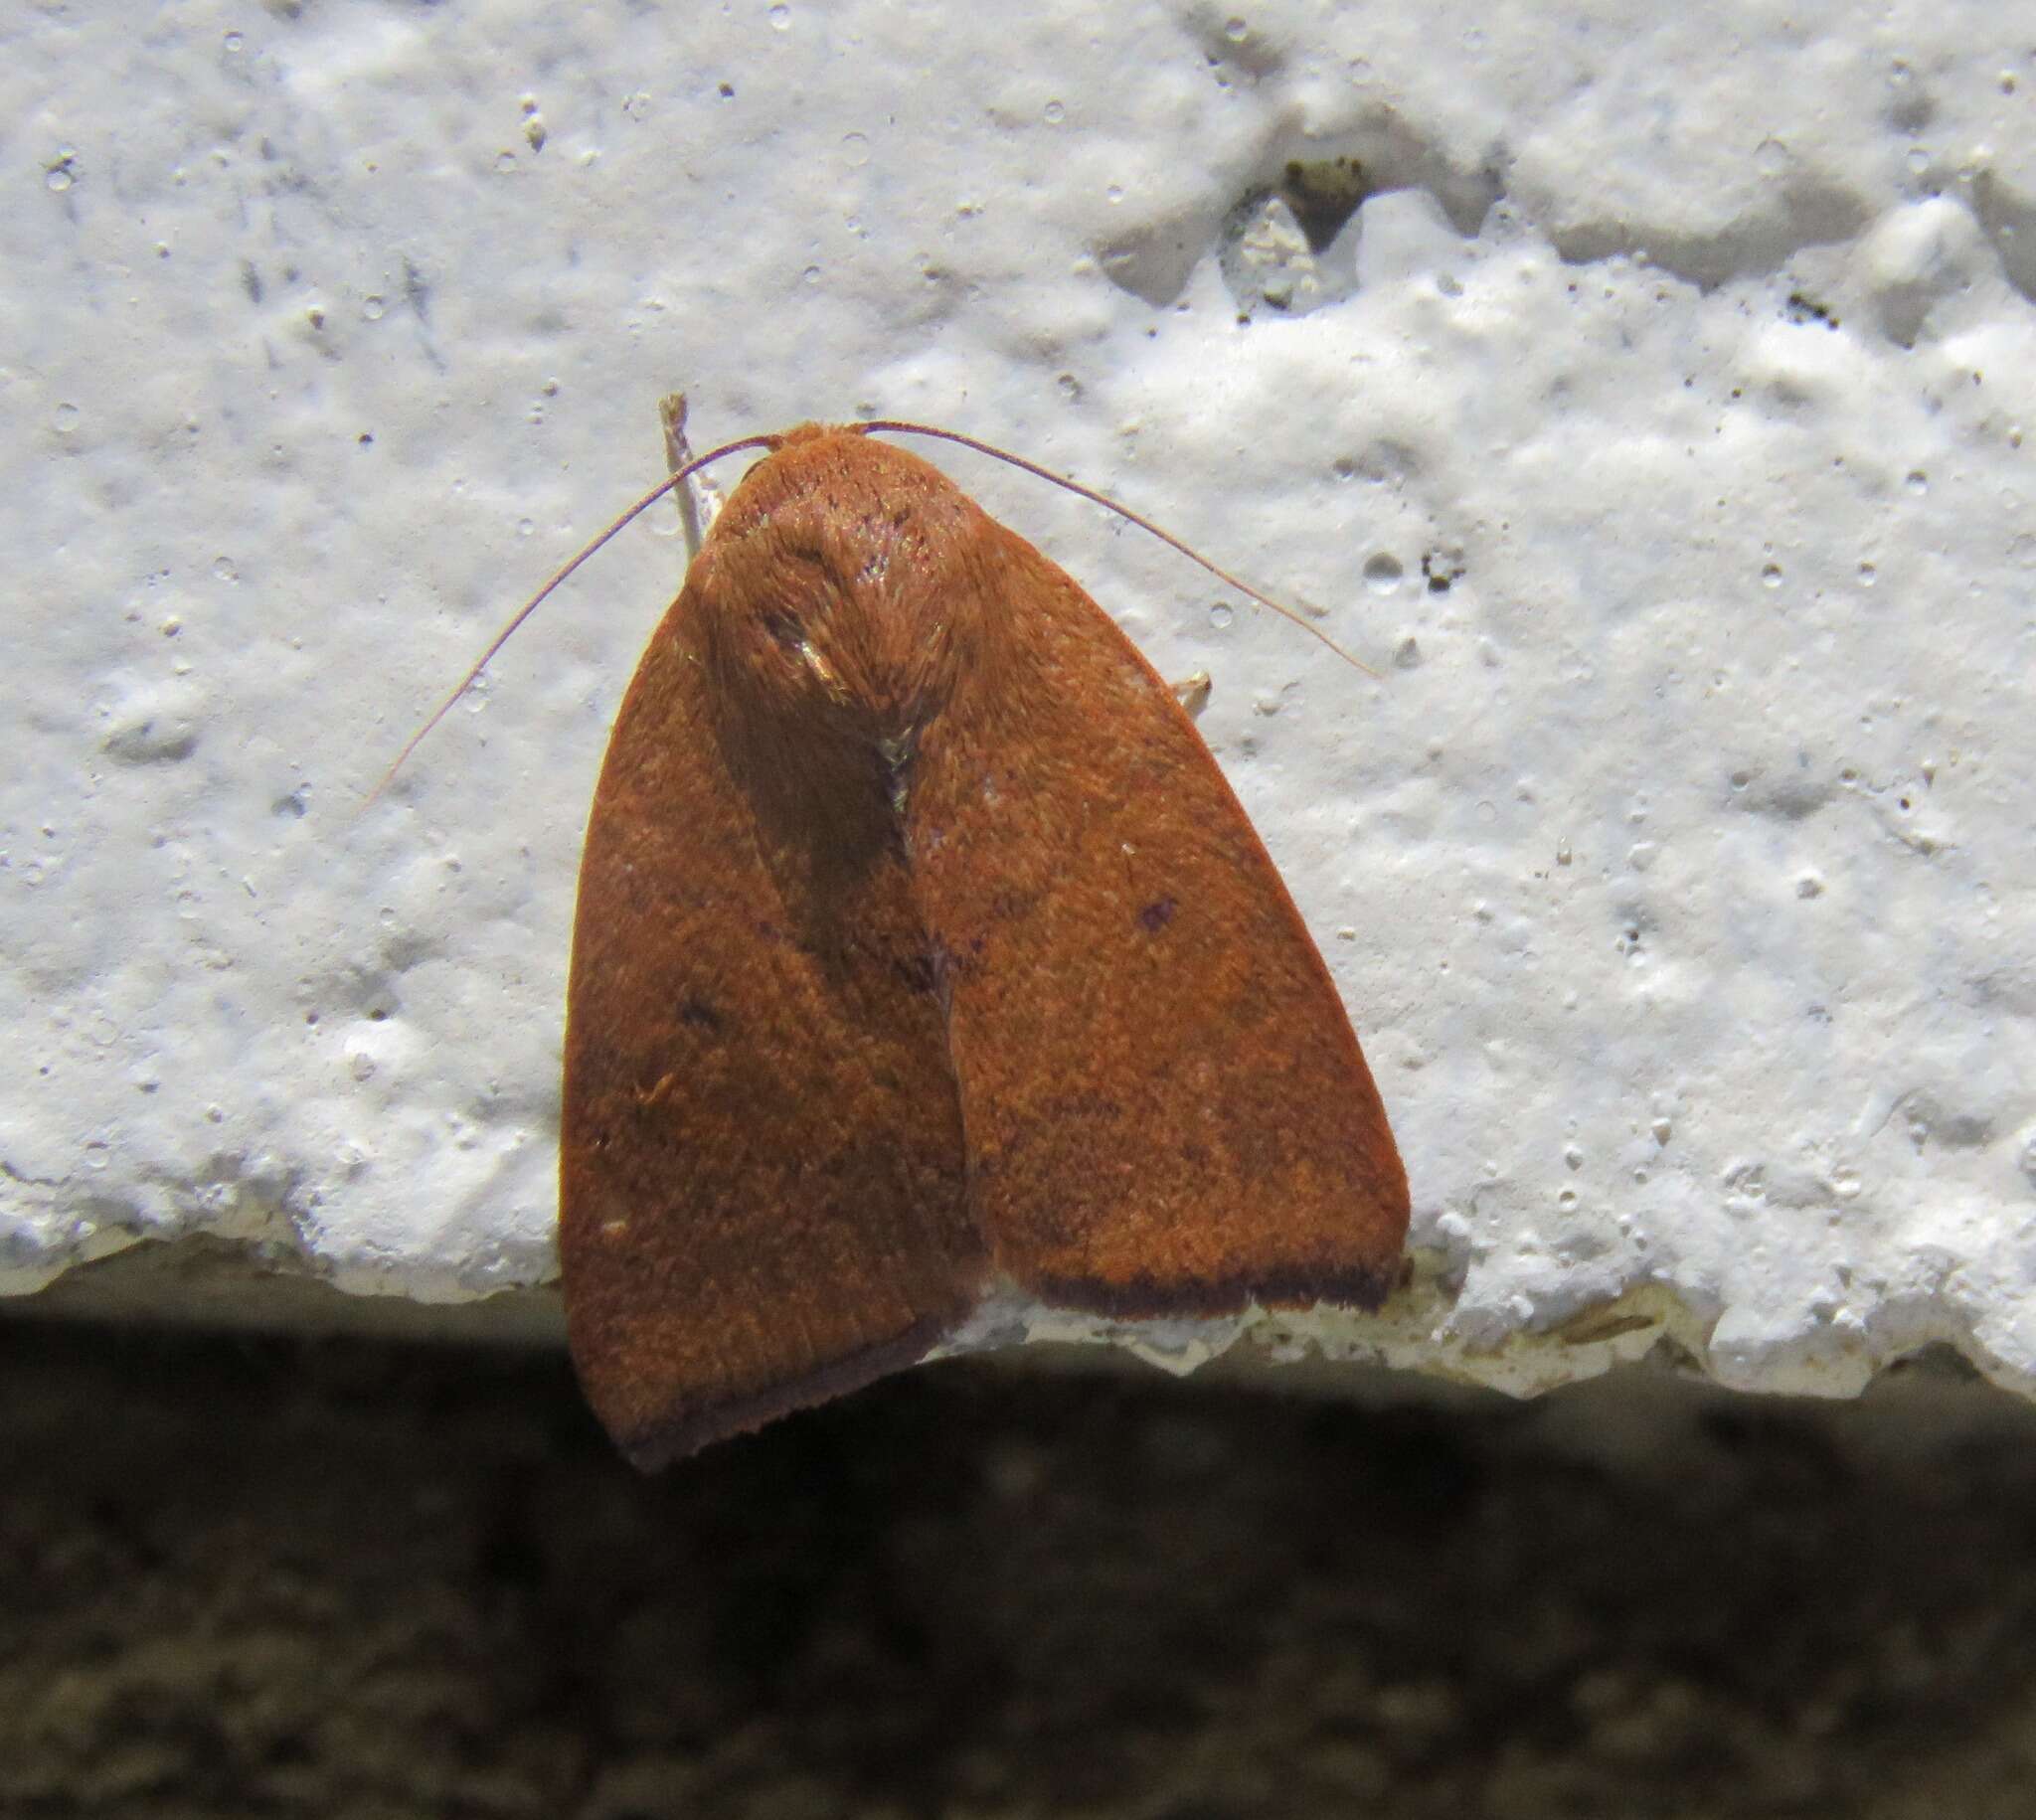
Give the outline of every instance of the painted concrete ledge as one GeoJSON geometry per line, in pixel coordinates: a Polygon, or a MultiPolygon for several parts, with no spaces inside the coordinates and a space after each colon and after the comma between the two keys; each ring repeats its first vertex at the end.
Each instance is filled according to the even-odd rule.
{"type": "Polygon", "coordinates": [[[138,37],[115,8],[38,17],[0,79],[19,153],[0,178],[7,436],[0,525],[16,578],[0,714],[0,1292],[226,1309],[258,1265],[432,1323],[543,1328],[552,1275],[558,1045],[576,853],[607,720],[679,563],[672,524],[625,543],[522,639],[372,809],[362,800],[407,734],[523,593],[660,469],[655,400],[683,384],[706,435],[880,410],[982,433],[1121,496],[1294,598],[1385,674],[1367,680],[1080,504],[978,463],[956,478],[1076,573],[1168,674],[1215,678],[1202,728],[1287,876],[1364,1037],[1415,1183],[1414,1281],[1377,1324],[1325,1318],[1114,1335],[1166,1360],[1334,1357],[1532,1391],[1652,1353],[1744,1390],[1848,1393],[1919,1348],[1948,1347],[2019,1394],[2036,1388],[2036,64],[1982,6],[1660,12],[1582,4],[1329,9],[1272,1],[1245,14],[1188,5],[1030,8],[985,69],[966,12],[850,4],[658,13],[183,7],[138,37]],[[198,1285],[216,1246],[239,1247],[222,1292],[198,1285]]]}
{"type": "MultiPolygon", "coordinates": [[[[1444,1284],[1418,1267],[1378,1316],[1326,1308],[1304,1313],[1253,1311],[1236,1319],[1151,1322],[1097,1322],[1001,1295],[928,1360],[977,1355],[1055,1370],[1150,1368],[1175,1376],[1204,1373],[1223,1381],[1277,1381],[1318,1394],[1428,1404],[1460,1389],[1529,1397],[1615,1373],[1731,1384],[1708,1357],[1704,1325],[1660,1291],[1647,1288],[1582,1312],[1552,1330],[1510,1333],[1498,1345],[1468,1344],[1450,1322],[1453,1299],[1444,1284]]],[[[38,1293],[0,1302],[0,1318],[79,1321],[491,1345],[564,1346],[564,1310],[556,1281],[457,1303],[346,1292],[267,1253],[202,1235],[139,1244],[66,1271],[38,1293]]],[[[1881,1378],[1919,1368],[1940,1384],[1980,1377],[1961,1348],[1927,1342],[1881,1358],[1867,1351],[1810,1360],[1783,1386],[1752,1381],[1739,1388],[1816,1397],[1855,1397],[1881,1378]]]]}

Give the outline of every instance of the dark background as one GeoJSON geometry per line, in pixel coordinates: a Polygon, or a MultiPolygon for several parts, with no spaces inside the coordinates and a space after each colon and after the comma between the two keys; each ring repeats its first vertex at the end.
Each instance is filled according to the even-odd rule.
{"type": "Polygon", "coordinates": [[[642,1480],[611,1455],[553,1351],[165,1334],[0,1319],[0,1813],[9,1816],[1995,1816],[2036,1814],[2036,1414],[1936,1362],[1889,1377],[1858,1405],[1740,1401],[1645,1371],[1525,1406],[1482,1397],[1384,1407],[1141,1377],[953,1364],[912,1374],[642,1480]]]}

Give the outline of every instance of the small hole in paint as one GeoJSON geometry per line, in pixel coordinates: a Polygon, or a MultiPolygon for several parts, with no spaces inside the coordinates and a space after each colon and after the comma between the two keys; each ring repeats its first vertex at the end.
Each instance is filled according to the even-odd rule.
{"type": "Polygon", "coordinates": [[[1404,569],[1401,563],[1390,554],[1381,552],[1368,559],[1364,566],[1363,574],[1366,584],[1371,591],[1382,594],[1389,593],[1396,589],[1404,576],[1404,569]]]}

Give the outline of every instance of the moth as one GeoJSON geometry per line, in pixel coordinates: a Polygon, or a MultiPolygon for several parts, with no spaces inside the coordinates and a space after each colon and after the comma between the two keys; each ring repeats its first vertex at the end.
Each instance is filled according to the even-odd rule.
{"type": "Polygon", "coordinates": [[[1103,609],[1069,576],[920,457],[855,427],[804,424],[771,438],[714,523],[626,690],[594,799],[580,875],[565,1040],[560,1241],[571,1352],[592,1406],[628,1458],[648,1469],[921,1360],[999,1287],[1101,1316],[1213,1315],[1258,1305],[1378,1304],[1395,1276],[1409,1219],[1408,1182],[1376,1087],[1331,977],[1262,843],[1175,696],[1103,609]]]}

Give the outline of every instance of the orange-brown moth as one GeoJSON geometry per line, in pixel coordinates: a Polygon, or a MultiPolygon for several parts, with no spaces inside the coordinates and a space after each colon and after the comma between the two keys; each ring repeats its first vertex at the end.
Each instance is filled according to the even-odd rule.
{"type": "Polygon", "coordinates": [[[1174,696],[1105,613],[1061,570],[922,459],[861,431],[808,424],[771,438],[715,523],[629,684],[597,782],[580,878],[566,1030],[560,1236],[571,1351],[592,1406],[625,1454],[647,1469],[919,1361],[1000,1285],[1067,1309],[1129,1318],[1331,1301],[1376,1306],[1396,1272],[1409,1215],[1407,1181],[1375,1086],[1330,976],[1255,831],[1174,696]]]}

